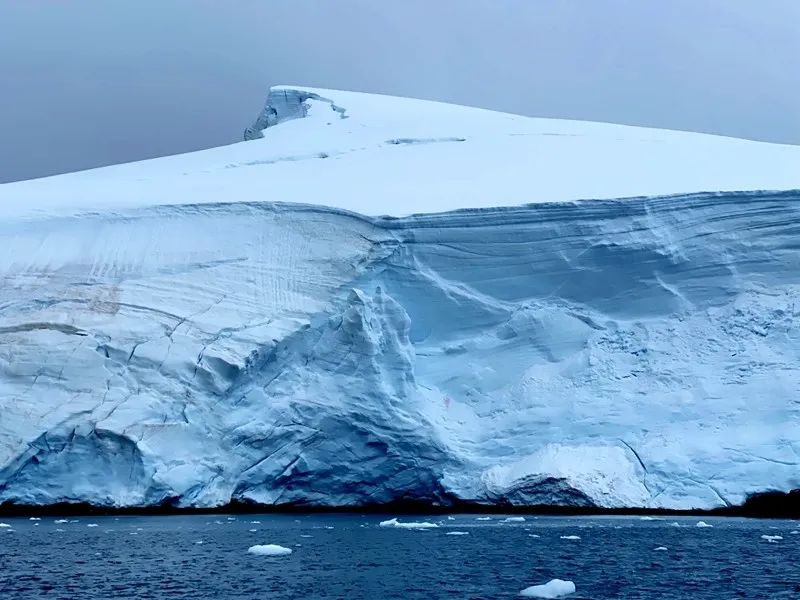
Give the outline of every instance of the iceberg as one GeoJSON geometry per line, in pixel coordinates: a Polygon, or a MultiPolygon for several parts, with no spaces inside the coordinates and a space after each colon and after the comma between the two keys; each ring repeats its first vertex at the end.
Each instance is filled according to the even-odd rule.
{"type": "Polygon", "coordinates": [[[350,507],[405,502],[450,506],[465,502],[501,506],[561,505],[577,507],[714,508],[740,504],[752,493],[798,489],[800,354],[800,148],[683,132],[518,116],[412,99],[283,86],[272,89],[266,106],[241,143],[203,151],[0,186],[0,502],[28,505],[83,502],[104,507],[152,506],[213,507],[234,501],[274,506],[350,507]]]}

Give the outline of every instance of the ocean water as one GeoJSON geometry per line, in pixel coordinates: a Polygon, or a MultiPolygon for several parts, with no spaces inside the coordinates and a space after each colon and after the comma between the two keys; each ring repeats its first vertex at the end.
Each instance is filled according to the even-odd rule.
{"type": "Polygon", "coordinates": [[[69,517],[66,524],[48,516],[38,521],[25,518],[0,518],[8,527],[0,527],[0,599],[150,599],[345,599],[349,600],[428,599],[500,599],[517,597],[521,589],[557,578],[574,581],[578,591],[570,597],[576,600],[671,599],[800,598],[800,533],[800,522],[785,521],[703,518],[714,527],[697,528],[698,518],[644,520],[634,517],[525,517],[525,522],[503,522],[503,515],[477,521],[477,515],[399,518],[399,522],[428,521],[440,526],[424,530],[379,527],[379,522],[395,515],[211,515],[136,517],[69,517]],[[294,550],[288,557],[258,556],[247,552],[255,544],[278,544],[294,550]],[[770,543],[762,535],[783,537],[770,543]],[[457,530],[469,535],[446,535],[457,530]]]}

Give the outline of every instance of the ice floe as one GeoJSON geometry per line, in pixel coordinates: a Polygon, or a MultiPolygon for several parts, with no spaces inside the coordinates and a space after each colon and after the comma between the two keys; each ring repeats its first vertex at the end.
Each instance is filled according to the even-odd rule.
{"type": "Polygon", "coordinates": [[[564,535],[560,536],[560,539],[569,540],[580,540],[581,538],[580,536],[574,535],[564,535]]]}
{"type": "Polygon", "coordinates": [[[696,523],[696,527],[699,528],[710,528],[714,526],[703,521],[699,521],[696,523]]]}
{"type": "Polygon", "coordinates": [[[388,520],[380,522],[378,526],[385,528],[421,529],[439,528],[437,524],[429,522],[407,522],[403,523],[399,522],[397,518],[393,518],[388,520]]]}
{"type": "Polygon", "coordinates": [[[567,581],[559,579],[554,579],[545,584],[531,586],[520,591],[519,595],[523,597],[547,599],[553,599],[562,597],[576,592],[576,585],[571,581],[567,581]]]}
{"type": "Polygon", "coordinates": [[[252,554],[264,556],[285,556],[292,553],[292,549],[273,544],[268,544],[264,545],[255,545],[248,548],[248,552],[252,554]]]}

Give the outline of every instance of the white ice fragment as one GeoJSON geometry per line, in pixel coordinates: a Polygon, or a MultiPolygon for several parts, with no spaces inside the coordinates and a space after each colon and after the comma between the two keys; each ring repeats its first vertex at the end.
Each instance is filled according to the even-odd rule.
{"type": "Polygon", "coordinates": [[[89,523],[88,525],[87,523],[87,527],[92,528],[98,527],[99,525],[95,523],[89,523]]]}
{"type": "Polygon", "coordinates": [[[252,524],[259,524],[262,522],[258,520],[253,520],[249,522],[252,524]]]}
{"type": "Polygon", "coordinates": [[[492,520],[492,517],[488,516],[484,516],[486,517],[479,517],[475,519],[478,521],[488,521],[492,520]]]}
{"type": "Polygon", "coordinates": [[[515,522],[525,522],[525,518],[521,516],[516,516],[512,517],[508,517],[504,519],[504,522],[510,522],[508,523],[515,522]]]}
{"type": "Polygon", "coordinates": [[[250,529],[247,531],[252,532],[256,532],[259,530],[255,529],[250,529]]]}
{"type": "Polygon", "coordinates": [[[580,536],[574,535],[564,535],[560,536],[560,539],[569,540],[580,540],[581,538],[580,536]]]}
{"type": "Polygon", "coordinates": [[[53,522],[57,524],[62,524],[70,522],[66,519],[57,519],[53,522]]]}
{"type": "Polygon", "coordinates": [[[303,538],[310,538],[313,536],[306,534],[301,534],[300,537],[303,538]]]}
{"type": "Polygon", "coordinates": [[[638,518],[642,521],[653,521],[660,520],[655,517],[646,515],[638,518]]]}
{"type": "Polygon", "coordinates": [[[545,584],[532,586],[524,589],[518,595],[530,598],[555,599],[575,593],[576,587],[572,581],[567,581],[559,579],[554,579],[545,584]]]}
{"type": "Polygon", "coordinates": [[[536,534],[528,534],[528,537],[535,538],[540,538],[540,535],[536,534]]]}
{"type": "Polygon", "coordinates": [[[230,521],[235,521],[236,519],[236,517],[227,517],[227,520],[230,521]]]}
{"type": "Polygon", "coordinates": [[[698,521],[696,525],[696,527],[701,528],[710,528],[714,526],[703,521],[698,521]]]}
{"type": "Polygon", "coordinates": [[[29,520],[32,521],[39,521],[42,519],[38,517],[30,517],[29,520]]]}
{"type": "Polygon", "coordinates": [[[660,546],[655,548],[655,551],[667,551],[668,549],[668,548],[664,546],[660,546]]]}
{"type": "Polygon", "coordinates": [[[455,517],[451,515],[448,515],[447,518],[447,520],[455,520],[455,517]]]}
{"type": "Polygon", "coordinates": [[[681,525],[677,522],[673,522],[669,524],[671,525],[669,526],[676,527],[681,527],[681,525]]]}
{"type": "Polygon", "coordinates": [[[397,518],[393,518],[388,520],[380,522],[378,526],[385,528],[419,529],[424,529],[439,528],[437,524],[429,522],[407,522],[403,523],[399,522],[397,518]]]}
{"type": "Polygon", "coordinates": [[[265,556],[285,556],[292,553],[291,549],[279,545],[271,544],[264,545],[255,545],[248,548],[248,553],[265,556]]]}
{"type": "Polygon", "coordinates": [[[54,531],[59,532],[64,532],[65,530],[61,528],[58,528],[54,531]]]}
{"type": "Polygon", "coordinates": [[[199,545],[205,544],[203,540],[198,540],[194,542],[194,544],[199,545]]]}
{"type": "Polygon", "coordinates": [[[793,530],[788,533],[791,535],[796,535],[800,534],[800,531],[796,530],[793,530]]]}
{"type": "Polygon", "coordinates": [[[465,535],[469,535],[469,532],[463,531],[451,531],[446,533],[446,535],[460,536],[465,535]]]}
{"type": "Polygon", "coordinates": [[[768,535],[764,534],[766,535],[761,535],[761,539],[765,540],[770,543],[775,543],[778,541],[783,540],[783,537],[779,535],[768,535]]]}
{"type": "Polygon", "coordinates": [[[335,529],[334,528],[333,526],[325,526],[324,529],[331,530],[335,529]]]}
{"type": "Polygon", "coordinates": [[[4,523],[0,523],[0,528],[10,528],[11,526],[10,524],[4,523]]]}

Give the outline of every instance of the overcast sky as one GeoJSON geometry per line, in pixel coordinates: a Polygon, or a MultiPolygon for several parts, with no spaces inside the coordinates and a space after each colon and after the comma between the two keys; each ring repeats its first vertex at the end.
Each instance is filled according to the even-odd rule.
{"type": "Polygon", "coordinates": [[[293,84],[377,92],[443,100],[530,115],[606,121],[700,131],[788,143],[800,143],[800,0],[259,0],[137,0],[0,0],[0,182],[15,180],[203,148],[237,141],[261,108],[269,85],[293,84]]]}

